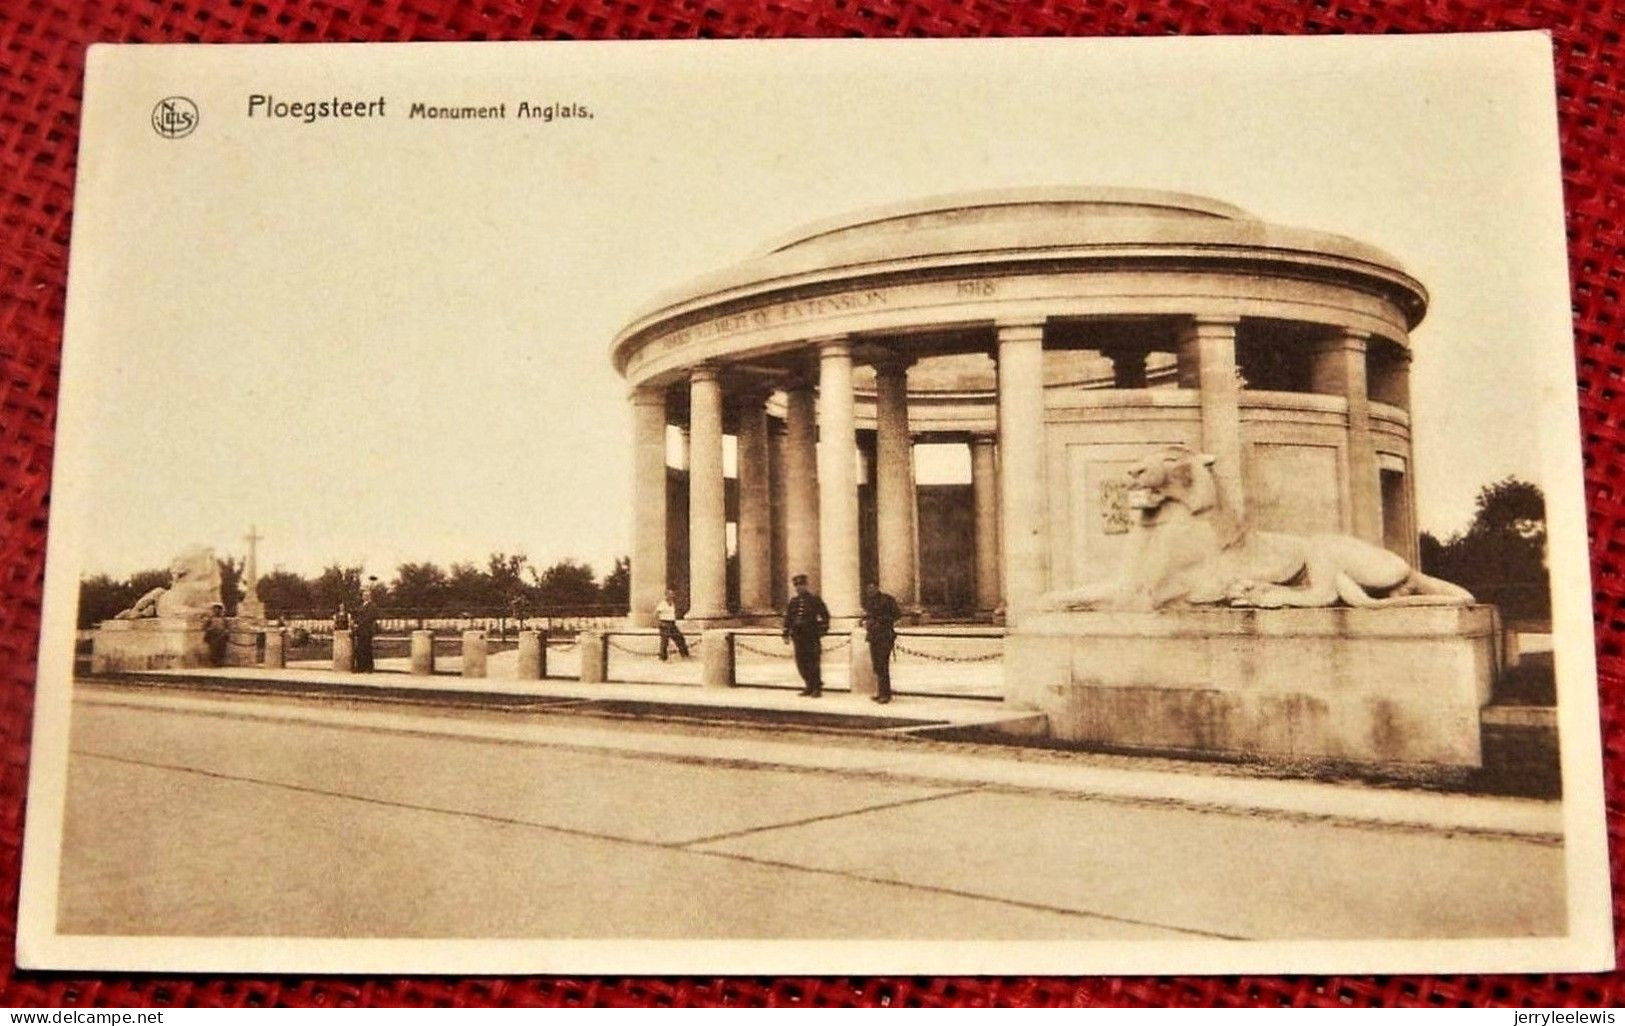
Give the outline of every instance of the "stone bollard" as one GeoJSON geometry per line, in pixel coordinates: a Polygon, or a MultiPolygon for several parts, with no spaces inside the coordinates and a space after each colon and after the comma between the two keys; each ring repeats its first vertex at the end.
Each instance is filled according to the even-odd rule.
{"type": "Polygon", "coordinates": [[[854,627],[851,634],[850,657],[850,682],[851,690],[854,695],[874,696],[879,689],[874,672],[866,630],[861,627],[854,627]]]}
{"type": "Polygon", "coordinates": [[[334,629],[332,639],[332,663],[334,671],[345,672],[355,672],[354,649],[352,635],[350,629],[334,629]]]}
{"type": "Polygon", "coordinates": [[[486,674],[487,652],[487,637],[484,629],[473,629],[462,632],[462,676],[468,678],[484,678],[486,674]]]}
{"type": "Polygon", "coordinates": [[[734,636],[730,630],[718,629],[703,631],[700,644],[702,660],[701,683],[706,688],[732,688],[735,682],[735,659],[734,636]]]}
{"type": "Polygon", "coordinates": [[[432,675],[435,669],[434,642],[433,630],[417,629],[410,633],[410,674],[415,675],[432,675]]]}
{"type": "Polygon", "coordinates": [[[285,667],[285,650],[286,630],[282,628],[268,628],[265,633],[265,644],[263,664],[266,669],[281,669],[285,667]]]}
{"type": "Polygon", "coordinates": [[[607,654],[606,637],[603,633],[595,631],[583,631],[578,634],[578,646],[580,658],[579,680],[584,683],[602,683],[607,681],[607,654]]]}
{"type": "Polygon", "coordinates": [[[518,633],[517,670],[517,678],[523,680],[540,680],[546,677],[546,649],[545,638],[536,630],[523,630],[518,633]]]}

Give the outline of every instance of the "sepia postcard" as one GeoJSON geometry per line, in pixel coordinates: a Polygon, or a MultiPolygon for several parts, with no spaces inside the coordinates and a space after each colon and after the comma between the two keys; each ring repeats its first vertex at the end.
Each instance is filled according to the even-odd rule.
{"type": "Polygon", "coordinates": [[[1604,970],[1614,965],[1590,594],[1550,37],[1514,33],[1409,37],[531,43],[92,47],[84,92],[18,946],[27,968],[254,972],[1019,974],[1604,970]]]}

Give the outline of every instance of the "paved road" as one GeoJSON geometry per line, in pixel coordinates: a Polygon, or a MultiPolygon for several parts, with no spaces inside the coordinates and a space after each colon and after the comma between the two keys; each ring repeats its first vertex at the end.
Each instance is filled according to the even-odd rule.
{"type": "Polygon", "coordinates": [[[601,743],[585,748],[556,715],[525,714],[526,732],[514,733],[514,717],[405,708],[387,711],[275,699],[179,698],[81,685],[74,716],[59,907],[61,932],[91,934],[562,938],[626,937],[944,939],[1366,938],[1541,935],[1563,931],[1563,847],[1551,837],[1473,829],[1442,830],[966,781],[963,757],[905,741],[907,774],[874,741],[792,734],[774,740],[785,765],[740,759],[758,734],[595,720],[601,743]],[[840,770],[807,769],[809,753],[840,770]]]}

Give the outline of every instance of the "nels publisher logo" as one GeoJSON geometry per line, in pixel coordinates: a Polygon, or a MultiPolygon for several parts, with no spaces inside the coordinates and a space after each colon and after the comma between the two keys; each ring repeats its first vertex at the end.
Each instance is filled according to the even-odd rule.
{"type": "Polygon", "coordinates": [[[151,124],[156,134],[169,139],[179,139],[191,134],[198,124],[199,114],[195,103],[186,97],[172,96],[160,100],[153,109],[151,116],[151,124]]]}

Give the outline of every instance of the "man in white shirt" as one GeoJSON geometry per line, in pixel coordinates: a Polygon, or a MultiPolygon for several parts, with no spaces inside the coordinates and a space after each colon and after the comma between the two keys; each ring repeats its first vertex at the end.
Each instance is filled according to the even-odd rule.
{"type": "Polygon", "coordinates": [[[689,658],[689,653],[685,638],[677,626],[678,614],[675,602],[675,593],[667,589],[663,601],[655,607],[655,615],[660,633],[660,642],[659,657],[663,662],[668,659],[669,644],[674,641],[680,657],[689,658]]]}

